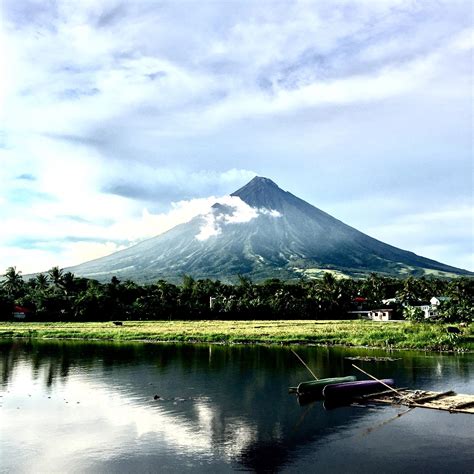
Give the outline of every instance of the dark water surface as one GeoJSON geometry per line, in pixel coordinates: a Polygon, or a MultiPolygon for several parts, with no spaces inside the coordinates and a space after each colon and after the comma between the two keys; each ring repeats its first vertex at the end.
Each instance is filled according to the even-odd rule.
{"type": "MultiPolygon", "coordinates": [[[[0,340],[0,469],[4,472],[85,472],[89,473],[180,472],[206,473],[235,471],[278,472],[363,472],[474,473],[474,416],[417,408],[397,418],[406,408],[389,406],[347,407],[327,411],[320,401],[301,407],[294,396],[288,394],[288,387],[309,378],[306,370],[287,347],[148,344],[122,344],[52,341],[0,340]]],[[[442,391],[452,389],[460,393],[474,393],[474,356],[408,352],[386,353],[382,351],[340,348],[298,347],[297,351],[320,377],[357,374],[345,357],[360,355],[401,357],[396,362],[358,362],[359,366],[379,377],[394,377],[398,386],[442,391]]]]}

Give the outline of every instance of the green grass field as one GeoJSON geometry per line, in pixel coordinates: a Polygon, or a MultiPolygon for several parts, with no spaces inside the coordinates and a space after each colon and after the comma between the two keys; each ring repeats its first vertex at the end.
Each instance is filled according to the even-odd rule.
{"type": "Polygon", "coordinates": [[[474,351],[474,325],[460,328],[460,334],[450,334],[447,330],[447,325],[403,322],[391,322],[385,323],[366,321],[314,321],[302,320],[298,321],[279,320],[271,321],[124,321],[122,326],[115,326],[112,322],[60,323],[14,322],[0,322],[0,337],[68,338],[123,341],[158,341],[232,343],[294,343],[331,345],[336,344],[340,345],[409,349],[474,351]]]}

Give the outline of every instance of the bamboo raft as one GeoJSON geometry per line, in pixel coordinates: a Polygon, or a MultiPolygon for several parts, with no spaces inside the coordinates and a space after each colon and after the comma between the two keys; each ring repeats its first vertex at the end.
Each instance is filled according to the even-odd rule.
{"type": "Polygon", "coordinates": [[[417,407],[447,411],[451,413],[457,413],[474,414],[474,395],[466,394],[458,394],[452,390],[444,392],[439,392],[419,390],[412,390],[404,388],[402,389],[397,389],[398,394],[390,390],[358,397],[355,401],[360,402],[372,402],[397,405],[404,405],[413,408],[417,407]]]}

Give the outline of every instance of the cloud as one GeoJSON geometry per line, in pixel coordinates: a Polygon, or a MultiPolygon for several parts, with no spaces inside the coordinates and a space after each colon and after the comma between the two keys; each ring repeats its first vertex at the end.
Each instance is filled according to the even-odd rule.
{"type": "Polygon", "coordinates": [[[113,253],[126,248],[130,245],[126,244],[119,244],[114,241],[109,241],[101,243],[97,241],[99,239],[95,239],[90,242],[84,241],[80,241],[72,243],[68,243],[63,251],[64,259],[74,263],[73,264],[81,263],[96,259],[113,253]]]}
{"type": "MultiPolygon", "coordinates": [[[[25,225],[29,217],[10,217],[6,222],[9,230],[1,234],[0,245],[7,245],[10,250],[9,258],[1,262],[5,268],[14,264],[25,273],[35,272],[57,266],[66,267],[104,256],[127,247],[147,238],[161,234],[182,223],[188,222],[195,217],[202,216],[205,222],[196,236],[198,240],[204,241],[211,236],[220,234],[223,226],[229,224],[235,224],[247,222],[261,215],[280,217],[279,211],[268,209],[254,209],[237,197],[228,195],[219,197],[213,196],[173,202],[169,211],[158,213],[151,213],[145,207],[140,214],[117,217],[107,222],[88,220],[69,215],[56,215],[50,218],[46,217],[50,211],[46,211],[44,219],[29,224],[28,236],[18,237],[15,229],[25,225]],[[56,221],[67,228],[68,235],[58,234],[56,229],[50,225],[56,221]]],[[[41,208],[37,206],[35,212],[40,212],[41,208]]]]}
{"type": "MultiPolygon", "coordinates": [[[[187,222],[196,216],[208,213],[212,205],[219,201],[227,202],[229,197],[219,198],[215,196],[172,202],[169,210],[159,213],[153,213],[144,208],[140,211],[137,205],[122,197],[110,196],[105,201],[105,196],[92,193],[87,198],[75,196],[65,201],[37,202],[29,208],[28,213],[18,214],[13,209],[5,210],[3,218],[4,227],[0,236],[0,245],[9,247],[9,253],[0,262],[5,268],[11,265],[15,265],[26,273],[42,270],[57,265],[61,267],[74,265],[91,259],[100,257],[134,244],[141,240],[158,235],[181,223],[187,222]],[[27,229],[27,236],[18,237],[18,229],[27,229]],[[65,214],[75,210],[80,211],[79,215],[65,214]]],[[[228,220],[237,222],[242,219],[243,213],[234,213],[228,220]]],[[[233,202],[239,200],[242,208],[248,207],[237,198],[230,198],[233,202]]]]}
{"type": "Polygon", "coordinates": [[[196,196],[203,197],[219,192],[224,193],[236,189],[256,175],[254,171],[242,169],[230,169],[221,171],[207,170],[192,171],[177,167],[160,167],[152,166],[146,163],[116,164],[115,170],[111,173],[104,169],[107,175],[104,179],[105,183],[102,189],[104,193],[142,200],[157,204],[163,201],[167,203],[171,200],[188,199],[196,196]]]}
{"type": "Polygon", "coordinates": [[[204,241],[213,236],[219,235],[222,231],[222,227],[227,224],[236,223],[243,223],[248,222],[258,216],[258,210],[248,205],[238,197],[234,196],[227,196],[218,199],[212,209],[209,209],[207,213],[203,216],[205,224],[201,226],[199,232],[196,236],[196,240],[204,241]]]}
{"type": "MultiPolygon", "coordinates": [[[[164,218],[174,203],[230,193],[256,174],[271,176],[282,186],[328,210],[340,208],[353,225],[373,228],[387,224],[402,212],[420,214],[466,202],[472,195],[472,11],[470,2],[413,2],[409,0],[251,3],[203,2],[197,10],[185,2],[127,2],[116,1],[46,2],[4,0],[0,30],[0,112],[1,246],[20,233],[57,242],[57,254],[50,252],[51,265],[73,260],[60,237],[97,238],[98,254],[106,242],[134,241],[150,234],[152,228],[168,228],[164,218]],[[368,202],[373,214],[355,206],[368,202]]],[[[458,247],[454,236],[443,226],[445,252],[431,254],[452,263],[467,246],[458,247]]],[[[8,254],[30,265],[31,256],[25,257],[5,246],[0,264],[16,264],[8,254]]],[[[426,234],[426,228],[413,229],[413,242],[417,233],[426,234]]],[[[465,217],[462,232],[472,228],[465,217]]]]}
{"type": "Polygon", "coordinates": [[[410,250],[418,254],[444,262],[448,261],[452,265],[461,268],[470,269],[474,268],[474,253],[472,235],[473,212],[472,203],[465,203],[452,208],[445,208],[430,212],[419,212],[403,214],[383,224],[373,226],[366,231],[369,235],[402,248],[410,250]],[[451,255],[454,249],[456,255],[451,255]]]}
{"type": "MultiPolygon", "coordinates": [[[[85,3],[72,9],[65,4],[51,9],[34,7],[35,14],[23,17],[24,11],[11,6],[5,10],[10,20],[6,24],[11,50],[20,53],[11,59],[16,95],[12,93],[10,128],[27,127],[66,136],[81,130],[89,134],[102,124],[122,123],[122,127],[167,135],[200,133],[223,124],[222,120],[233,120],[252,115],[284,113],[291,109],[329,103],[338,105],[356,100],[378,100],[424,81],[415,65],[441,47],[439,42],[453,31],[452,23],[437,20],[436,29],[419,22],[420,12],[428,18],[439,13],[427,6],[423,12],[409,4],[389,3],[379,6],[364,4],[346,14],[344,2],[335,5],[334,10],[315,4],[282,5],[270,12],[266,9],[249,6],[240,11],[226,4],[216,10],[225,10],[227,30],[209,30],[209,12],[194,17],[197,40],[191,42],[184,36],[175,44],[171,55],[166,46],[180,30],[172,20],[181,7],[151,8],[144,3],[127,7],[112,1],[106,7],[85,3]],[[29,66],[35,56],[43,59],[33,72],[29,66]],[[143,121],[151,117],[157,121],[154,127],[143,121]],[[14,34],[20,24],[21,35],[14,34]]],[[[447,11],[448,18],[455,14],[447,11]]]]}
{"type": "Polygon", "coordinates": [[[33,175],[28,173],[24,173],[16,177],[17,181],[18,180],[35,181],[37,178],[33,175]]]}
{"type": "Polygon", "coordinates": [[[281,217],[281,213],[276,210],[261,208],[255,208],[250,206],[246,203],[236,196],[225,196],[216,200],[212,209],[203,216],[204,223],[200,228],[200,232],[195,236],[198,241],[204,241],[211,237],[221,234],[224,226],[231,224],[246,223],[256,218],[260,215],[267,215],[273,217],[281,217]]]}
{"type": "Polygon", "coordinates": [[[203,217],[204,221],[204,225],[202,225],[199,232],[195,238],[200,241],[204,241],[213,236],[218,236],[221,232],[221,228],[216,225],[216,220],[211,212],[203,217]]]}

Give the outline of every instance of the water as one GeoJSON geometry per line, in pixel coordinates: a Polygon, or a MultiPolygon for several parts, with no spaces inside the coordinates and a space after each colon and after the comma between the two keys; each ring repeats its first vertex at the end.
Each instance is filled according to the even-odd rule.
{"type": "MultiPolygon", "coordinates": [[[[472,473],[474,469],[474,416],[416,409],[398,417],[407,408],[390,406],[350,407],[326,410],[320,401],[301,407],[295,397],[287,393],[288,387],[309,378],[306,370],[287,347],[125,344],[73,342],[1,340],[0,345],[1,382],[0,391],[0,469],[4,472],[85,472],[89,473],[172,472],[214,473],[238,471],[267,472],[360,472],[472,473]]],[[[394,377],[398,386],[445,391],[453,388],[460,393],[474,393],[474,356],[408,352],[390,353],[360,349],[301,347],[297,351],[321,377],[355,374],[348,356],[364,355],[402,357],[396,362],[358,362],[359,366],[379,377],[394,377]]]]}

